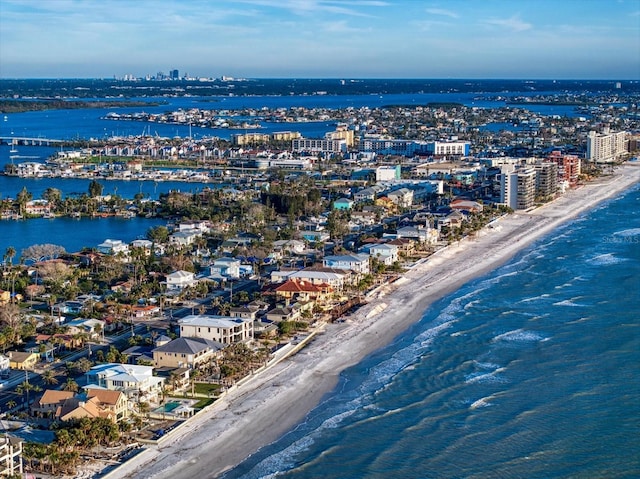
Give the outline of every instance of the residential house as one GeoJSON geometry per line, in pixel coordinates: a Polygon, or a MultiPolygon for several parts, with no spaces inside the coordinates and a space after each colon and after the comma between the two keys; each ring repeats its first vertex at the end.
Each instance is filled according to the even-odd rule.
{"type": "Polygon", "coordinates": [[[219,353],[223,347],[222,343],[203,338],[191,337],[179,337],[168,343],[158,347],[153,350],[153,358],[155,367],[167,367],[182,368],[187,367],[193,369],[197,368],[202,364],[207,363],[219,353]]]}
{"type": "Polygon", "coordinates": [[[334,291],[331,286],[325,283],[315,284],[302,280],[293,280],[291,279],[278,286],[275,290],[276,298],[284,300],[287,305],[297,301],[314,301],[318,303],[326,303],[330,294],[334,291]]]}
{"type": "Polygon", "coordinates": [[[132,314],[135,318],[139,319],[144,318],[151,318],[161,313],[160,307],[156,305],[136,305],[131,308],[132,314]]]}
{"type": "Polygon", "coordinates": [[[330,285],[334,291],[342,291],[346,282],[348,281],[349,275],[347,271],[339,269],[324,267],[313,266],[294,271],[288,275],[288,279],[299,281],[304,281],[309,282],[315,285],[326,284],[330,285]]]}
{"type": "Polygon", "coordinates": [[[274,252],[282,254],[282,253],[297,254],[302,254],[305,250],[306,247],[304,242],[297,240],[294,239],[290,240],[278,240],[273,243],[274,252]]]}
{"type": "Polygon", "coordinates": [[[97,388],[85,388],[86,397],[90,400],[97,399],[100,408],[111,412],[115,418],[116,422],[125,419],[129,416],[129,411],[127,397],[123,392],[97,388]]]}
{"type": "Polygon", "coordinates": [[[354,201],[348,198],[342,198],[335,200],[333,203],[333,209],[336,210],[351,210],[354,204],[354,201]]]}
{"type": "Polygon", "coordinates": [[[79,318],[64,324],[67,328],[68,333],[73,334],[85,333],[92,339],[98,338],[103,332],[105,328],[105,322],[94,318],[79,318]]]}
{"type": "Polygon", "coordinates": [[[398,249],[398,253],[406,256],[410,256],[415,253],[416,242],[412,239],[408,238],[397,238],[390,241],[386,244],[394,246],[398,249]]]}
{"type": "Polygon", "coordinates": [[[189,246],[195,243],[196,241],[202,234],[201,232],[194,230],[189,230],[185,231],[179,231],[172,233],[169,237],[169,243],[180,246],[189,246]]]}
{"type": "Polygon", "coordinates": [[[117,240],[107,239],[102,243],[97,246],[97,251],[103,254],[112,255],[117,255],[119,252],[125,255],[128,254],[129,246],[121,240],[117,240]]]}
{"type": "Polygon", "coordinates": [[[483,208],[483,205],[475,201],[465,199],[461,198],[458,198],[453,200],[450,204],[450,208],[454,210],[467,212],[471,213],[476,212],[482,212],[483,208]]]}
{"type": "Polygon", "coordinates": [[[37,363],[40,357],[38,353],[31,352],[11,351],[6,352],[10,362],[10,369],[24,370],[33,369],[37,363]]]}
{"type": "Polygon", "coordinates": [[[210,268],[210,278],[218,280],[231,280],[240,278],[240,270],[241,262],[239,259],[228,257],[216,258],[210,268]]]}
{"type": "Polygon", "coordinates": [[[405,208],[411,206],[413,202],[414,193],[413,190],[406,188],[402,188],[388,193],[387,196],[390,200],[401,208],[405,208]]]}
{"type": "Polygon", "coordinates": [[[387,244],[375,244],[369,245],[362,249],[368,252],[371,257],[376,259],[385,265],[389,266],[395,263],[398,259],[398,249],[395,245],[387,244]]]}
{"type": "Polygon", "coordinates": [[[238,318],[255,320],[257,316],[259,309],[257,306],[248,305],[244,306],[231,307],[229,311],[229,316],[234,318],[238,318]]]}
{"type": "Polygon", "coordinates": [[[186,288],[194,285],[198,283],[194,273],[182,270],[181,270],[168,274],[166,277],[166,282],[167,292],[177,292],[181,291],[186,288]]]}
{"type": "Polygon", "coordinates": [[[94,366],[86,373],[88,388],[94,389],[99,388],[117,391],[122,391],[130,399],[150,400],[157,397],[161,390],[165,379],[153,376],[153,367],[149,366],[112,363],[105,363],[94,366]]]}
{"type": "Polygon", "coordinates": [[[107,409],[101,409],[99,399],[95,397],[90,399],[78,396],[71,397],[73,398],[65,400],[56,412],[55,419],[65,422],[77,419],[86,418],[94,419],[97,418],[106,418],[116,423],[116,418],[114,413],[107,409]]]}
{"type": "Polygon", "coordinates": [[[354,194],[354,198],[355,202],[366,202],[370,201],[373,202],[376,198],[378,194],[384,191],[384,187],[378,185],[374,185],[373,187],[363,189],[359,191],[354,194]]]}
{"type": "Polygon", "coordinates": [[[32,413],[39,417],[55,418],[58,410],[66,400],[74,397],[74,393],[71,391],[63,391],[47,389],[31,406],[32,413]]]}
{"type": "Polygon", "coordinates": [[[396,232],[396,239],[410,239],[422,243],[433,244],[437,242],[439,238],[439,234],[438,230],[429,227],[419,226],[416,227],[408,226],[406,227],[398,228],[396,232]]]}
{"type": "Polygon", "coordinates": [[[297,320],[300,316],[300,310],[290,307],[277,307],[267,312],[265,318],[269,321],[276,323],[287,321],[293,321],[297,320]]]}
{"type": "Polygon", "coordinates": [[[225,316],[203,315],[189,315],[179,320],[180,332],[180,337],[203,338],[224,344],[228,344],[250,340],[253,336],[253,320],[244,318],[225,316]]]}
{"type": "Polygon", "coordinates": [[[357,273],[366,274],[370,272],[369,263],[369,255],[363,254],[353,254],[349,255],[334,255],[323,257],[323,266],[343,270],[349,270],[357,273]]]}

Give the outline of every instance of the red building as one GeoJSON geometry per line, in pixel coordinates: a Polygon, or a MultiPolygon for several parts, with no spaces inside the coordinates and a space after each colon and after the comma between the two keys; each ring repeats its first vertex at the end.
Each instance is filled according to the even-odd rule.
{"type": "Polygon", "coordinates": [[[567,155],[563,154],[559,151],[554,151],[548,156],[547,160],[558,164],[558,182],[567,181],[571,187],[577,185],[579,176],[581,172],[581,159],[575,155],[567,155]]]}

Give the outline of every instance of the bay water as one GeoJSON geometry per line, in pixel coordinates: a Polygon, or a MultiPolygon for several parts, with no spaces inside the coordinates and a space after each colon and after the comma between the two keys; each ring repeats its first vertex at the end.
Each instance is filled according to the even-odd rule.
{"type": "Polygon", "coordinates": [[[434,478],[640,478],[640,212],[640,189],[639,185],[552,232],[491,273],[466,284],[425,311],[422,320],[385,347],[342,373],[339,384],[298,427],[226,474],[224,479],[283,478],[434,478]]]}

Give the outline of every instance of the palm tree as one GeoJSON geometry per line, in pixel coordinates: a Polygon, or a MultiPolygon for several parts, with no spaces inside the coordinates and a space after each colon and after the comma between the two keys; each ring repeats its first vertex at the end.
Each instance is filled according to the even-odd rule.
{"type": "Polygon", "coordinates": [[[26,404],[28,409],[29,401],[29,392],[31,391],[38,392],[42,390],[40,386],[29,383],[27,379],[25,381],[16,387],[16,392],[21,395],[24,394],[26,395],[26,404]]]}
{"type": "Polygon", "coordinates": [[[41,374],[41,378],[45,384],[49,385],[53,385],[58,384],[58,380],[51,369],[45,371],[41,374]]]}
{"type": "Polygon", "coordinates": [[[79,389],[79,387],[76,381],[71,378],[67,378],[67,380],[62,389],[65,391],[77,392],[79,389]]]}
{"type": "Polygon", "coordinates": [[[16,250],[13,246],[9,246],[6,250],[4,257],[5,268],[6,267],[8,263],[9,269],[12,265],[12,261],[16,254],[16,250]]]}

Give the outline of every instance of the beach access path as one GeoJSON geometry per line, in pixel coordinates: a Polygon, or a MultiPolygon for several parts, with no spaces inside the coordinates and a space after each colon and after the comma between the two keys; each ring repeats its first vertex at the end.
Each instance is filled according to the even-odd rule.
{"type": "Polygon", "coordinates": [[[171,437],[156,447],[150,447],[106,476],[111,478],[157,478],[184,479],[217,477],[263,447],[277,440],[302,421],[336,385],[341,371],[359,362],[369,354],[383,347],[421,318],[430,304],[507,261],[526,246],[550,233],[560,225],[640,182],[640,163],[631,163],[617,168],[612,175],[602,177],[570,191],[556,200],[529,212],[518,212],[501,218],[493,228],[485,228],[473,237],[466,238],[443,249],[417,264],[397,281],[379,288],[369,302],[340,323],[330,324],[300,352],[254,376],[240,387],[230,392],[206,411],[197,415],[171,437]]]}

